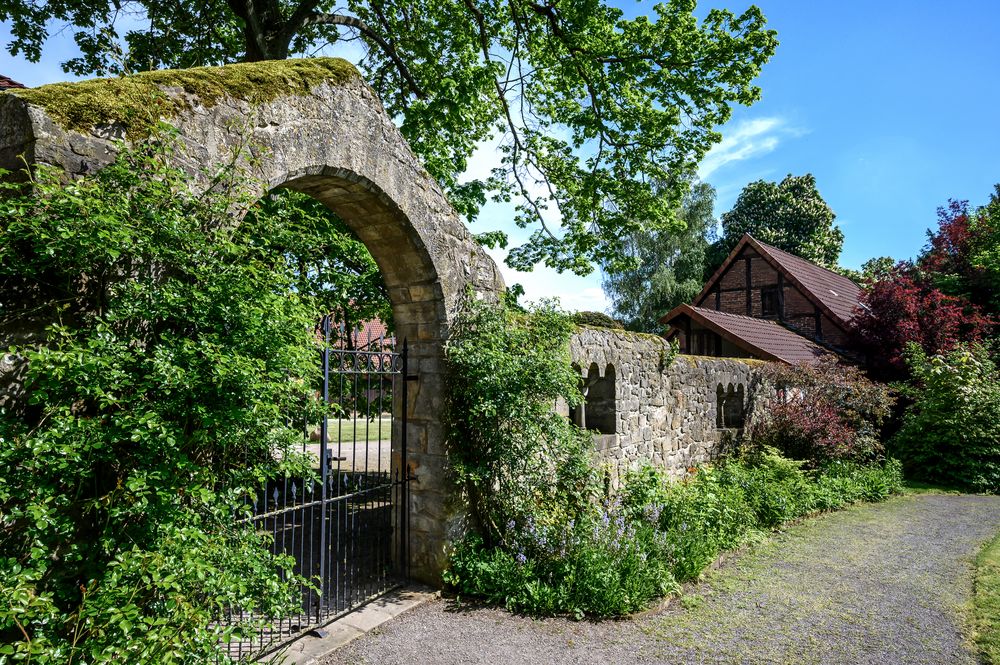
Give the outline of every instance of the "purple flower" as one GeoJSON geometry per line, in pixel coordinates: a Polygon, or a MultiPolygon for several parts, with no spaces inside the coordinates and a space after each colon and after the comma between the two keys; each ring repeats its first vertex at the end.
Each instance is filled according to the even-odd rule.
{"type": "Polygon", "coordinates": [[[515,559],[518,564],[522,566],[526,564],[527,560],[527,558],[524,553],[520,552],[516,555],[515,559]]]}

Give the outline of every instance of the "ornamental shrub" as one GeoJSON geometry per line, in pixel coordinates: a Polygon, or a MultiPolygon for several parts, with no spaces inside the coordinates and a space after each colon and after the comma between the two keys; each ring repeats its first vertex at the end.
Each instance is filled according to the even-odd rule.
{"type": "Polygon", "coordinates": [[[815,467],[836,460],[872,461],[878,459],[884,451],[880,439],[880,431],[894,404],[894,396],[885,385],[871,381],[858,369],[832,360],[824,360],[818,364],[793,366],[775,363],[768,366],[765,374],[769,383],[778,389],[778,397],[747,427],[747,438],[752,446],[775,448],[790,458],[804,461],[815,467]]]}
{"type": "Polygon", "coordinates": [[[209,193],[194,193],[185,174],[170,167],[170,137],[162,136],[122,153],[100,173],[62,184],[60,174],[40,167],[28,191],[0,184],[0,311],[5,329],[32,330],[38,320],[53,321],[42,334],[12,347],[13,357],[26,359],[27,404],[9,404],[0,415],[0,598],[1,661],[42,663],[207,663],[220,658],[220,643],[254,631],[299,603],[298,583],[288,558],[271,556],[268,538],[247,521],[249,496],[265,479],[306,472],[309,465],[292,451],[301,436],[288,419],[319,408],[308,380],[315,368],[314,324],[316,308],[296,286],[296,260],[269,241],[281,231],[265,216],[234,229],[230,210],[252,204],[236,195],[247,175],[223,170],[209,193]],[[219,621],[230,607],[261,617],[227,627],[219,621]]]}
{"type": "Polygon", "coordinates": [[[909,476],[921,480],[983,492],[1000,493],[1000,372],[986,348],[980,345],[958,347],[947,353],[930,356],[914,345],[908,349],[907,362],[914,379],[905,391],[913,401],[903,416],[902,427],[890,443],[892,452],[901,459],[909,476]]]}

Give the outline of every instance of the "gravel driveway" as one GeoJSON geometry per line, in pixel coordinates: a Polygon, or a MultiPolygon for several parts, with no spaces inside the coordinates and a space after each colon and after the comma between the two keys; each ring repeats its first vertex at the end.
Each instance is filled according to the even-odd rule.
{"type": "Polygon", "coordinates": [[[775,535],[710,574],[679,603],[626,620],[593,622],[558,619],[537,620],[445,599],[426,604],[390,622],[334,654],[322,664],[500,663],[746,663],[911,664],[978,663],[973,650],[963,633],[963,607],[971,596],[971,559],[984,541],[1000,530],[1000,496],[926,495],[893,499],[885,504],[867,505],[813,519],[775,535]]]}

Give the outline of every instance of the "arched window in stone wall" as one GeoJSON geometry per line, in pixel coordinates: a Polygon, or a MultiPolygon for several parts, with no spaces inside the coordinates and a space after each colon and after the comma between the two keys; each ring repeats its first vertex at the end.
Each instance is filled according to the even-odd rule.
{"type": "MultiPolygon", "coordinates": [[[[617,434],[616,382],[616,371],[613,365],[607,365],[602,377],[599,366],[592,362],[585,377],[581,374],[582,380],[581,391],[584,397],[584,403],[570,411],[570,420],[581,427],[602,434],[617,434]]],[[[573,369],[578,369],[575,364],[573,369]]]]}
{"type": "Polygon", "coordinates": [[[736,429],[744,427],[745,417],[745,390],[742,384],[734,386],[731,382],[726,389],[720,382],[716,389],[716,426],[720,429],[736,429]]]}
{"type": "Polygon", "coordinates": [[[719,430],[725,427],[724,409],[726,398],[726,391],[723,385],[719,383],[716,389],[716,426],[719,430]]]}
{"type": "Polygon", "coordinates": [[[597,364],[592,364],[588,374],[588,381],[589,387],[586,397],[586,429],[605,434],[615,434],[617,430],[616,390],[615,369],[613,365],[607,365],[604,376],[600,376],[597,364]]]}
{"type": "Polygon", "coordinates": [[[734,392],[732,385],[730,385],[727,396],[725,412],[725,423],[727,428],[743,428],[745,420],[745,394],[744,387],[741,383],[734,392]]]}

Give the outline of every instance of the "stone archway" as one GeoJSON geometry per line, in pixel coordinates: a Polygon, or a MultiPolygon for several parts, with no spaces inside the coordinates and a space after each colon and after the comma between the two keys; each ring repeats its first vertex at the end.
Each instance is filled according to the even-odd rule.
{"type": "Polygon", "coordinates": [[[0,168],[19,171],[25,163],[54,165],[75,176],[97,171],[115,158],[115,138],[123,136],[124,120],[111,116],[93,126],[74,126],[76,116],[66,113],[66,101],[86,104],[88,99],[132,86],[148,93],[151,85],[158,89],[184,149],[178,161],[204,187],[210,182],[203,168],[230,161],[235,146],[246,145],[238,159],[257,176],[249,194],[257,198],[275,187],[286,187],[308,193],[336,212],[368,247],[379,266],[389,293],[399,337],[410,340],[410,372],[419,375],[408,402],[408,458],[416,480],[411,485],[411,572],[417,578],[436,583],[446,561],[446,536],[461,518],[446,503],[444,431],[440,419],[444,398],[443,347],[451,323],[468,284],[481,297],[494,298],[505,286],[494,263],[470,235],[434,180],[428,175],[382,107],[381,102],[350,65],[338,60],[261,63],[195,70],[196,78],[182,72],[154,72],[108,82],[95,81],[49,86],[22,95],[0,94],[0,168]],[[226,87],[228,81],[241,81],[242,89],[226,87]]]}

